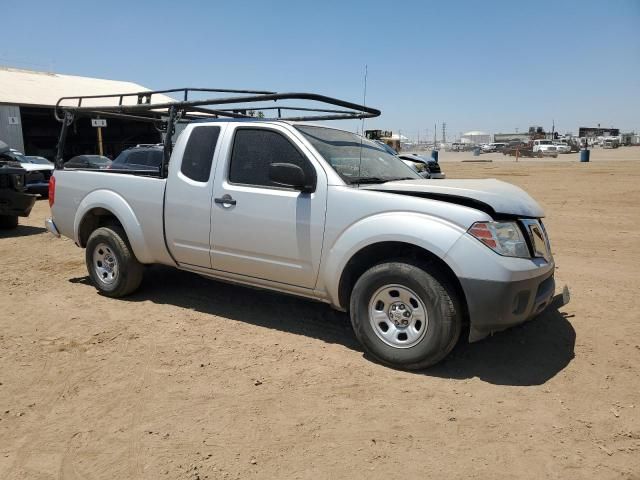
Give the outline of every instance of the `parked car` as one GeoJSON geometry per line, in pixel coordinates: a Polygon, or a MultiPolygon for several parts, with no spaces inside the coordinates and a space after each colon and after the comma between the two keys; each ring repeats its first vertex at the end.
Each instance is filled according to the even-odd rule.
{"type": "Polygon", "coordinates": [[[375,140],[374,142],[381,146],[389,154],[397,156],[402,159],[405,164],[424,178],[439,179],[443,179],[447,176],[441,172],[441,167],[437,161],[430,157],[426,157],[414,154],[400,154],[394,149],[385,143],[379,140],[375,140]]]}
{"type": "Polygon", "coordinates": [[[39,194],[45,198],[48,194],[49,180],[55,167],[51,164],[46,164],[36,163],[30,160],[21,152],[11,148],[7,154],[9,155],[23,167],[26,171],[26,191],[29,193],[39,194]]]}
{"type": "Polygon", "coordinates": [[[114,170],[128,170],[151,171],[159,171],[163,157],[163,148],[162,144],[140,144],[123,151],[116,157],[108,168],[114,170]]]}
{"type": "Polygon", "coordinates": [[[27,155],[26,157],[30,162],[34,164],[54,166],[53,162],[49,161],[47,158],[40,156],[35,156],[27,155]]]}
{"type": "Polygon", "coordinates": [[[506,143],[502,143],[496,142],[498,143],[493,143],[485,144],[481,146],[481,151],[485,153],[499,152],[503,150],[507,145],[506,143]]]}
{"type": "Polygon", "coordinates": [[[447,177],[441,170],[439,163],[432,158],[414,154],[406,154],[402,153],[397,156],[404,161],[403,162],[419,173],[422,177],[432,179],[443,179],[447,177]]]}
{"type": "Polygon", "coordinates": [[[567,143],[563,141],[554,141],[553,143],[556,147],[558,153],[563,153],[561,154],[567,153],[571,153],[571,146],[567,143]]]}
{"type": "Polygon", "coordinates": [[[110,159],[104,156],[98,155],[79,155],[72,158],[64,164],[66,168],[79,168],[100,169],[104,169],[108,168],[113,163],[110,159]]]}
{"type": "Polygon", "coordinates": [[[547,156],[551,156],[556,159],[558,155],[558,150],[551,140],[543,139],[538,139],[533,141],[532,148],[533,153],[539,157],[547,156]]]}
{"type": "Polygon", "coordinates": [[[22,166],[15,158],[6,143],[0,141],[0,228],[6,229],[18,227],[18,217],[28,217],[33,206],[36,200],[36,195],[27,194],[25,190],[25,184],[27,171],[22,166]]]}
{"type": "Polygon", "coordinates": [[[172,152],[167,173],[118,175],[112,171],[57,170],[52,180],[51,217],[45,223],[50,232],[70,238],[83,249],[91,282],[105,296],[122,297],[136,291],[143,278],[144,265],[163,264],[225,281],[269,289],[322,301],[350,314],[355,334],[367,352],[386,364],[413,370],[437,363],[451,351],[466,324],[471,342],[539,315],[551,302],[554,292],[554,261],[542,219],[545,215],[539,204],[520,188],[494,179],[426,181],[378,144],[349,132],[317,125],[292,124],[281,120],[220,120],[189,123],[181,133],[172,152]]]}

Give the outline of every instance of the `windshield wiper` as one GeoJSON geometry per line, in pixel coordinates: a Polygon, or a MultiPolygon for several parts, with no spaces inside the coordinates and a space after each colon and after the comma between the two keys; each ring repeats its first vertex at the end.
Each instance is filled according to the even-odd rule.
{"type": "Polygon", "coordinates": [[[363,177],[357,178],[357,177],[353,179],[349,179],[350,184],[370,184],[385,183],[393,181],[408,180],[414,180],[417,178],[407,177],[388,178],[374,177],[363,177]]]}
{"type": "Polygon", "coordinates": [[[355,177],[357,178],[349,179],[350,184],[368,184],[383,183],[387,181],[388,180],[378,177],[355,177]]]}

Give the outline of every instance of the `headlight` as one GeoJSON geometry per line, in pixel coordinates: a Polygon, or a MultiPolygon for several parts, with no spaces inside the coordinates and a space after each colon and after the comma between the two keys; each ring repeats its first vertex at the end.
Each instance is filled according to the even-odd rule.
{"type": "Polygon", "coordinates": [[[513,257],[530,258],[529,250],[524,237],[516,222],[475,222],[467,232],[500,255],[513,257]]]}
{"type": "Polygon", "coordinates": [[[15,174],[14,176],[13,174],[13,179],[14,187],[19,190],[22,190],[24,186],[24,176],[19,174],[15,174]]]}

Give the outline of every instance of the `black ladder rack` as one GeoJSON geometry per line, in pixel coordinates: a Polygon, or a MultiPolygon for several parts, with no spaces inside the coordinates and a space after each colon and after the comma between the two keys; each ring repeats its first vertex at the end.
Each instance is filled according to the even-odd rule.
{"type": "Polygon", "coordinates": [[[165,137],[164,159],[161,172],[165,171],[164,165],[168,163],[171,152],[171,139],[176,123],[186,123],[218,118],[255,118],[255,112],[274,112],[275,116],[259,117],[264,120],[309,121],[340,120],[350,120],[376,117],[382,114],[379,110],[339,99],[312,93],[279,93],[269,91],[197,88],[172,89],[103,95],[75,96],[62,97],[57,101],[54,112],[55,117],[62,125],[56,158],[56,168],[63,168],[62,156],[68,128],[77,117],[95,116],[126,119],[154,123],[159,130],[168,133],[165,137]],[[274,105],[270,102],[288,101],[293,100],[320,103],[321,107],[286,105],[274,105]],[[234,94],[231,96],[201,99],[193,99],[193,93],[208,93],[234,94]],[[154,102],[154,96],[170,94],[181,99],[168,102],[164,99],[154,102]],[[91,100],[104,100],[105,105],[86,105],[91,100]],[[287,112],[303,112],[294,115],[287,112]]]}

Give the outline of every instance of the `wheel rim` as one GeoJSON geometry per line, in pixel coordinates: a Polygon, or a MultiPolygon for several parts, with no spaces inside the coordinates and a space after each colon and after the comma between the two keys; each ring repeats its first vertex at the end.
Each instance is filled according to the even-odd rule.
{"type": "Polygon", "coordinates": [[[117,279],[119,271],[117,258],[111,247],[104,243],[100,243],[95,247],[93,254],[93,268],[97,278],[104,284],[110,285],[114,283],[117,279]]]}
{"type": "Polygon", "coordinates": [[[428,326],[428,315],[425,305],[418,295],[410,289],[401,285],[394,284],[383,286],[373,294],[369,303],[369,317],[370,323],[375,333],[384,343],[395,348],[409,348],[420,342],[426,333],[428,326]]]}

